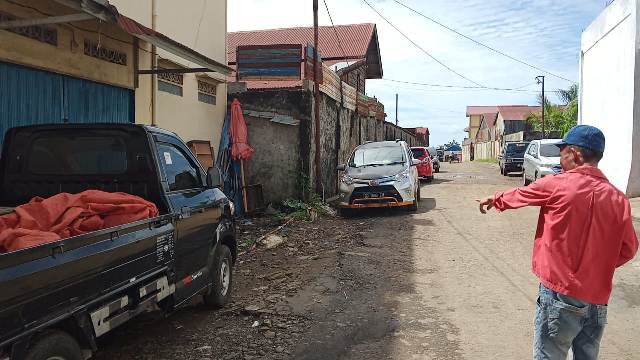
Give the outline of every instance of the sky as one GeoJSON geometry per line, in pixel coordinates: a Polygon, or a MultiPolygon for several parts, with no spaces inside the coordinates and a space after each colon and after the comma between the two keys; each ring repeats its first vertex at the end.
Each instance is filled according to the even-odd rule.
{"type": "MultiPolygon", "coordinates": [[[[467,105],[508,105],[512,104],[535,105],[541,88],[534,78],[539,75],[546,75],[546,91],[569,87],[571,83],[529,67],[497,54],[441,27],[390,0],[368,0],[370,4],[414,42],[451,69],[474,82],[487,87],[519,89],[521,91],[496,91],[480,89],[441,88],[395,82],[389,80],[460,86],[476,86],[471,82],[446,69],[406,39],[361,0],[325,0],[335,24],[376,23],[384,73],[383,79],[367,79],[367,95],[377,97],[385,106],[388,121],[395,121],[395,93],[399,96],[398,117],[400,127],[429,127],[432,145],[439,145],[455,139],[460,142],[465,138],[468,119],[465,115],[467,105]]],[[[472,38],[532,65],[573,81],[578,81],[581,32],[605,9],[607,0],[398,0],[408,6],[472,38]]],[[[312,0],[228,0],[228,31],[253,30],[313,25],[312,0]]],[[[322,26],[331,24],[322,0],[320,0],[319,22],[322,26]]],[[[548,97],[555,102],[555,97],[552,92],[548,97]]]]}

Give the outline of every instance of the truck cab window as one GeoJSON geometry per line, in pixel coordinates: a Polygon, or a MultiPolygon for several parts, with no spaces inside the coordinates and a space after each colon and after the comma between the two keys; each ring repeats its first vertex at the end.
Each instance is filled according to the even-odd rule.
{"type": "Polygon", "coordinates": [[[202,184],[198,172],[197,167],[191,163],[187,157],[176,147],[168,144],[158,144],[158,157],[164,169],[170,191],[179,191],[197,188],[201,188],[202,184]]]}

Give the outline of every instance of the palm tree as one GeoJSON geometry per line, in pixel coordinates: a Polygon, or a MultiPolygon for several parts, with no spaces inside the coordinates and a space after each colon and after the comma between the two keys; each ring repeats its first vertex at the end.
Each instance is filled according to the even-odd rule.
{"type": "MultiPolygon", "coordinates": [[[[571,128],[577,124],[578,114],[578,85],[576,83],[567,89],[558,90],[557,94],[562,102],[560,105],[552,104],[546,96],[543,102],[541,95],[537,97],[539,104],[545,108],[545,132],[550,131],[555,131],[560,132],[560,136],[564,136],[571,128]]],[[[529,127],[536,131],[541,131],[541,114],[531,114],[527,119],[527,123],[529,127]]]]}

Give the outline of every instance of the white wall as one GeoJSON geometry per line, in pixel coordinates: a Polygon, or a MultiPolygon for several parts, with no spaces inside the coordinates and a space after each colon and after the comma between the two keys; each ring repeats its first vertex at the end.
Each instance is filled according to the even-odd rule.
{"type": "Polygon", "coordinates": [[[611,182],[621,190],[631,195],[638,195],[637,189],[628,188],[632,159],[632,140],[634,128],[634,102],[638,97],[634,83],[636,60],[637,23],[636,6],[638,0],[617,0],[611,5],[583,32],[582,39],[580,98],[580,123],[596,126],[603,131],[607,139],[605,154],[601,167],[611,182]]]}

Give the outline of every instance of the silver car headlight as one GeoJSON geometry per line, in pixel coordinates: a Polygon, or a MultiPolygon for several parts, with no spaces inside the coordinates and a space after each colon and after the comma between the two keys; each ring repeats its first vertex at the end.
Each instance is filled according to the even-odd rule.
{"type": "Polygon", "coordinates": [[[343,184],[347,185],[351,185],[354,183],[354,179],[350,176],[347,174],[343,174],[340,176],[340,180],[343,184]]]}
{"type": "Polygon", "coordinates": [[[233,201],[229,201],[230,215],[235,215],[235,205],[234,205],[233,201]]]}
{"type": "Polygon", "coordinates": [[[410,169],[407,169],[394,176],[394,179],[397,181],[402,182],[409,181],[410,179],[410,169]]]}

